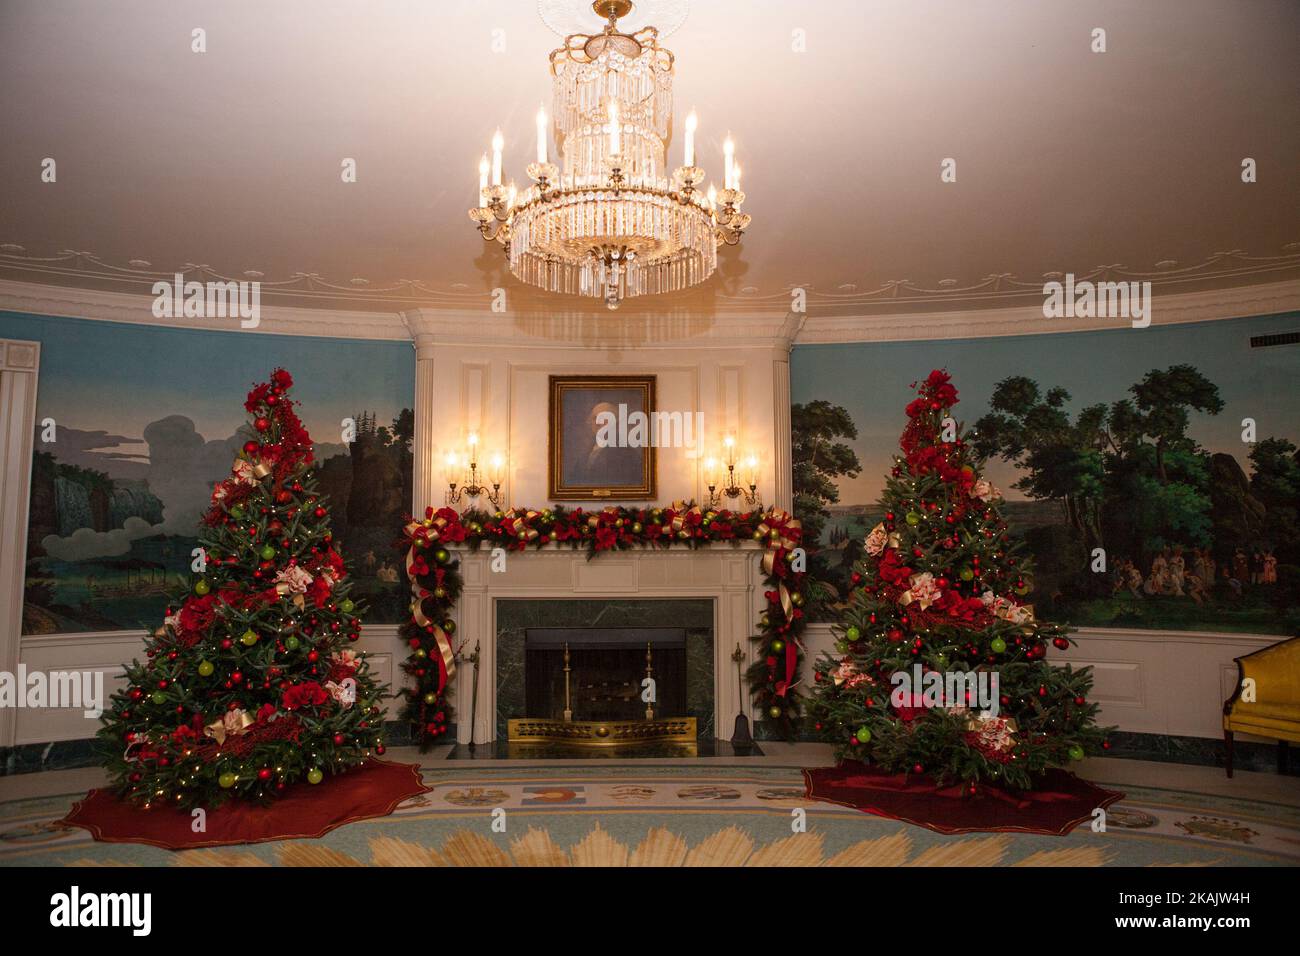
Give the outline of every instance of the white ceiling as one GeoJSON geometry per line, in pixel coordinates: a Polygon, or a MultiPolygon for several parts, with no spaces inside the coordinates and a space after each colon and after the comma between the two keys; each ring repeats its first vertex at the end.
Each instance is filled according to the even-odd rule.
{"type": "MultiPolygon", "coordinates": [[[[706,288],[669,304],[703,311],[780,305],[792,284],[809,287],[815,307],[844,310],[947,308],[949,303],[1000,304],[1017,281],[1040,291],[1044,274],[1119,265],[1194,289],[1300,276],[1300,4],[1293,0],[892,0],[815,4],[791,0],[699,0],[667,43],[677,57],[678,120],[694,105],[700,116],[701,161],[716,174],[728,130],[737,141],[753,227],[706,288]],[[1242,158],[1257,160],[1258,183],[1240,182],[1242,158]],[[1108,53],[1089,51],[1094,27],[1106,29],[1108,53]],[[957,183],[940,182],[940,162],[957,160],[957,183]],[[795,29],[805,30],[807,52],[791,51],[795,29]]],[[[482,243],[465,214],[475,196],[477,160],[498,124],[507,135],[506,166],[520,181],[532,151],[533,114],[549,92],[546,54],[560,42],[540,20],[535,0],[403,2],[5,0],[0,6],[0,276],[128,290],[146,274],[199,265],[237,279],[250,270],[319,304],[470,306],[507,280],[500,248],[482,243]],[[43,158],[57,159],[57,184],[40,183],[43,158]],[[358,161],[358,183],[339,181],[344,157],[358,161]],[[194,27],[206,29],[208,53],[189,51],[194,27]],[[507,51],[491,51],[499,28],[507,51]]],[[[569,309],[574,301],[518,294],[515,309],[569,309]]]]}

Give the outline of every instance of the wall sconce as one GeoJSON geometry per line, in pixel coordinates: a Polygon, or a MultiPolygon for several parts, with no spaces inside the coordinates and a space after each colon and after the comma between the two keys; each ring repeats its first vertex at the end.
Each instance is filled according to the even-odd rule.
{"type": "Polygon", "coordinates": [[[761,507],[761,496],[757,491],[758,460],[752,454],[743,461],[744,487],[736,481],[737,462],[734,437],[729,435],[724,438],[721,464],[713,458],[706,459],[704,466],[704,475],[708,491],[708,507],[716,509],[722,506],[724,496],[733,502],[742,497],[746,505],[761,507]],[[719,489],[720,471],[723,466],[726,470],[725,484],[719,489]]]}
{"type": "Polygon", "coordinates": [[[463,458],[454,452],[447,453],[445,470],[448,483],[445,502],[449,505],[456,504],[464,498],[475,500],[485,495],[494,508],[501,508],[501,487],[505,463],[504,456],[499,453],[492,454],[484,476],[480,478],[478,459],[478,433],[470,432],[467,441],[468,448],[463,458]],[[491,489],[482,482],[491,482],[491,489]],[[462,459],[467,465],[462,466],[462,459]]]}

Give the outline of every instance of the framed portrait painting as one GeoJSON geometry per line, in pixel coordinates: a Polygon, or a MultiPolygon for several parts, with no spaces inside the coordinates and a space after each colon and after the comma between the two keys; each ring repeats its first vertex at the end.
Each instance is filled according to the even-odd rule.
{"type": "Polygon", "coordinates": [[[549,431],[549,497],[553,500],[579,501],[606,500],[647,500],[656,497],[656,453],[650,442],[637,440],[636,420],[646,421],[653,416],[655,399],[655,376],[551,375],[550,380],[549,431]]]}

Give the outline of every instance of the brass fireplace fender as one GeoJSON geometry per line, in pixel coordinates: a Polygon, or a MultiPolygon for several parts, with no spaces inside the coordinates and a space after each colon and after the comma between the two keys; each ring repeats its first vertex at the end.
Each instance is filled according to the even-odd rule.
{"type": "Polygon", "coordinates": [[[650,743],[695,743],[697,738],[696,717],[666,718],[620,721],[574,721],[528,718],[509,718],[507,725],[507,739],[510,744],[536,743],[557,743],[585,747],[614,747],[650,743]]]}

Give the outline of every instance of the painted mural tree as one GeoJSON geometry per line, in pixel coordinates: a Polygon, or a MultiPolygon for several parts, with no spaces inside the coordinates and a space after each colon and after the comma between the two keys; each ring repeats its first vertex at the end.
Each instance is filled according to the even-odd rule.
{"type": "Polygon", "coordinates": [[[1164,370],[1153,369],[1129,389],[1133,398],[1082,408],[1072,420],[1068,410],[1071,394],[1058,386],[1044,390],[1030,378],[1016,375],[997,383],[989,412],[977,421],[974,443],[981,454],[1014,462],[1025,474],[1014,486],[1028,497],[1061,501],[1067,523],[1081,546],[1081,554],[1072,559],[1076,575],[1083,575],[1085,557],[1095,546],[1136,558],[1165,543],[1208,544],[1212,525],[1208,456],[1187,433],[1193,411],[1214,415],[1224,407],[1216,386],[1190,365],[1176,365],[1164,370]]]}
{"type": "Polygon", "coordinates": [[[146,641],[146,659],[126,666],[127,686],[113,695],[100,732],[113,782],[125,798],[140,805],[215,806],[230,798],[264,800],[279,796],[289,784],[304,780],[314,784],[382,753],[380,693],[365,658],[350,648],[360,635],[360,610],[348,595],[351,584],[342,555],[336,550],[327,501],[318,494],[311,439],[293,410],[290,373],[278,368],[269,381],[255,386],[245,402],[253,435],[236,458],[230,476],[217,484],[198,534],[205,566],[190,590],[169,609],[163,624],[146,641]]]}
{"type": "Polygon", "coordinates": [[[836,652],[818,660],[809,710],[822,734],[836,745],[838,756],[862,760],[895,773],[926,774],[940,783],[959,781],[973,788],[985,781],[1027,790],[1035,786],[1042,771],[1100,751],[1104,734],[1095,724],[1096,706],[1086,699],[1091,687],[1091,670],[1054,666],[1045,659],[1049,643],[1063,650],[1071,646],[1064,627],[1038,620],[1026,598],[1034,586],[1033,566],[1010,537],[998,506],[999,494],[981,474],[982,457],[950,414],[959,399],[945,372],[935,370],[918,388],[918,397],[907,406],[908,423],[881,501],[885,519],[867,535],[865,559],[854,569],[852,597],[841,622],[836,652]],[[926,689],[897,679],[920,672],[926,689]],[[931,693],[934,677],[948,692],[931,693]]]}
{"type": "Polygon", "coordinates": [[[1187,434],[1192,410],[1215,416],[1224,406],[1217,387],[1190,365],[1175,365],[1165,370],[1153,369],[1129,389],[1135,398],[1118,401],[1109,409],[1104,531],[1111,549],[1145,557],[1166,543],[1211,544],[1213,526],[1209,455],[1187,434]]]}
{"type": "Polygon", "coordinates": [[[1036,382],[1022,375],[998,382],[991,400],[992,411],[980,418],[975,427],[974,446],[983,458],[998,455],[1009,461],[1016,461],[1026,474],[1015,486],[1029,497],[1061,501],[1067,522],[1089,547],[1101,542],[1100,512],[1104,487],[1103,452],[1107,414],[1105,405],[1092,405],[1080,411],[1073,423],[1065,407],[1072,397],[1064,388],[1054,387],[1043,393],[1036,382]]]}
{"type": "Polygon", "coordinates": [[[815,541],[819,539],[826,520],[829,516],[826,506],[840,501],[836,479],[857,477],[862,469],[856,453],[840,439],[856,439],[858,429],[846,410],[822,399],[805,404],[793,404],[791,408],[792,458],[794,509],[797,517],[802,521],[806,540],[815,541]]]}
{"type": "Polygon", "coordinates": [[[1300,452],[1295,444],[1285,439],[1268,438],[1258,442],[1249,454],[1254,469],[1250,481],[1250,493],[1265,506],[1268,517],[1268,533],[1281,561],[1293,564],[1300,563],[1300,452]]]}
{"type": "MultiPolygon", "coordinates": [[[[830,514],[826,506],[840,502],[837,479],[858,477],[862,466],[854,450],[841,439],[857,438],[857,427],[846,409],[823,400],[816,400],[805,404],[793,404],[791,410],[793,511],[804,527],[803,540],[811,546],[809,565],[809,597],[813,608],[819,608],[833,591],[846,592],[848,565],[832,569],[825,553],[818,553],[817,547],[830,514]]],[[[845,555],[850,566],[855,556],[855,541],[850,541],[845,555]]]]}

